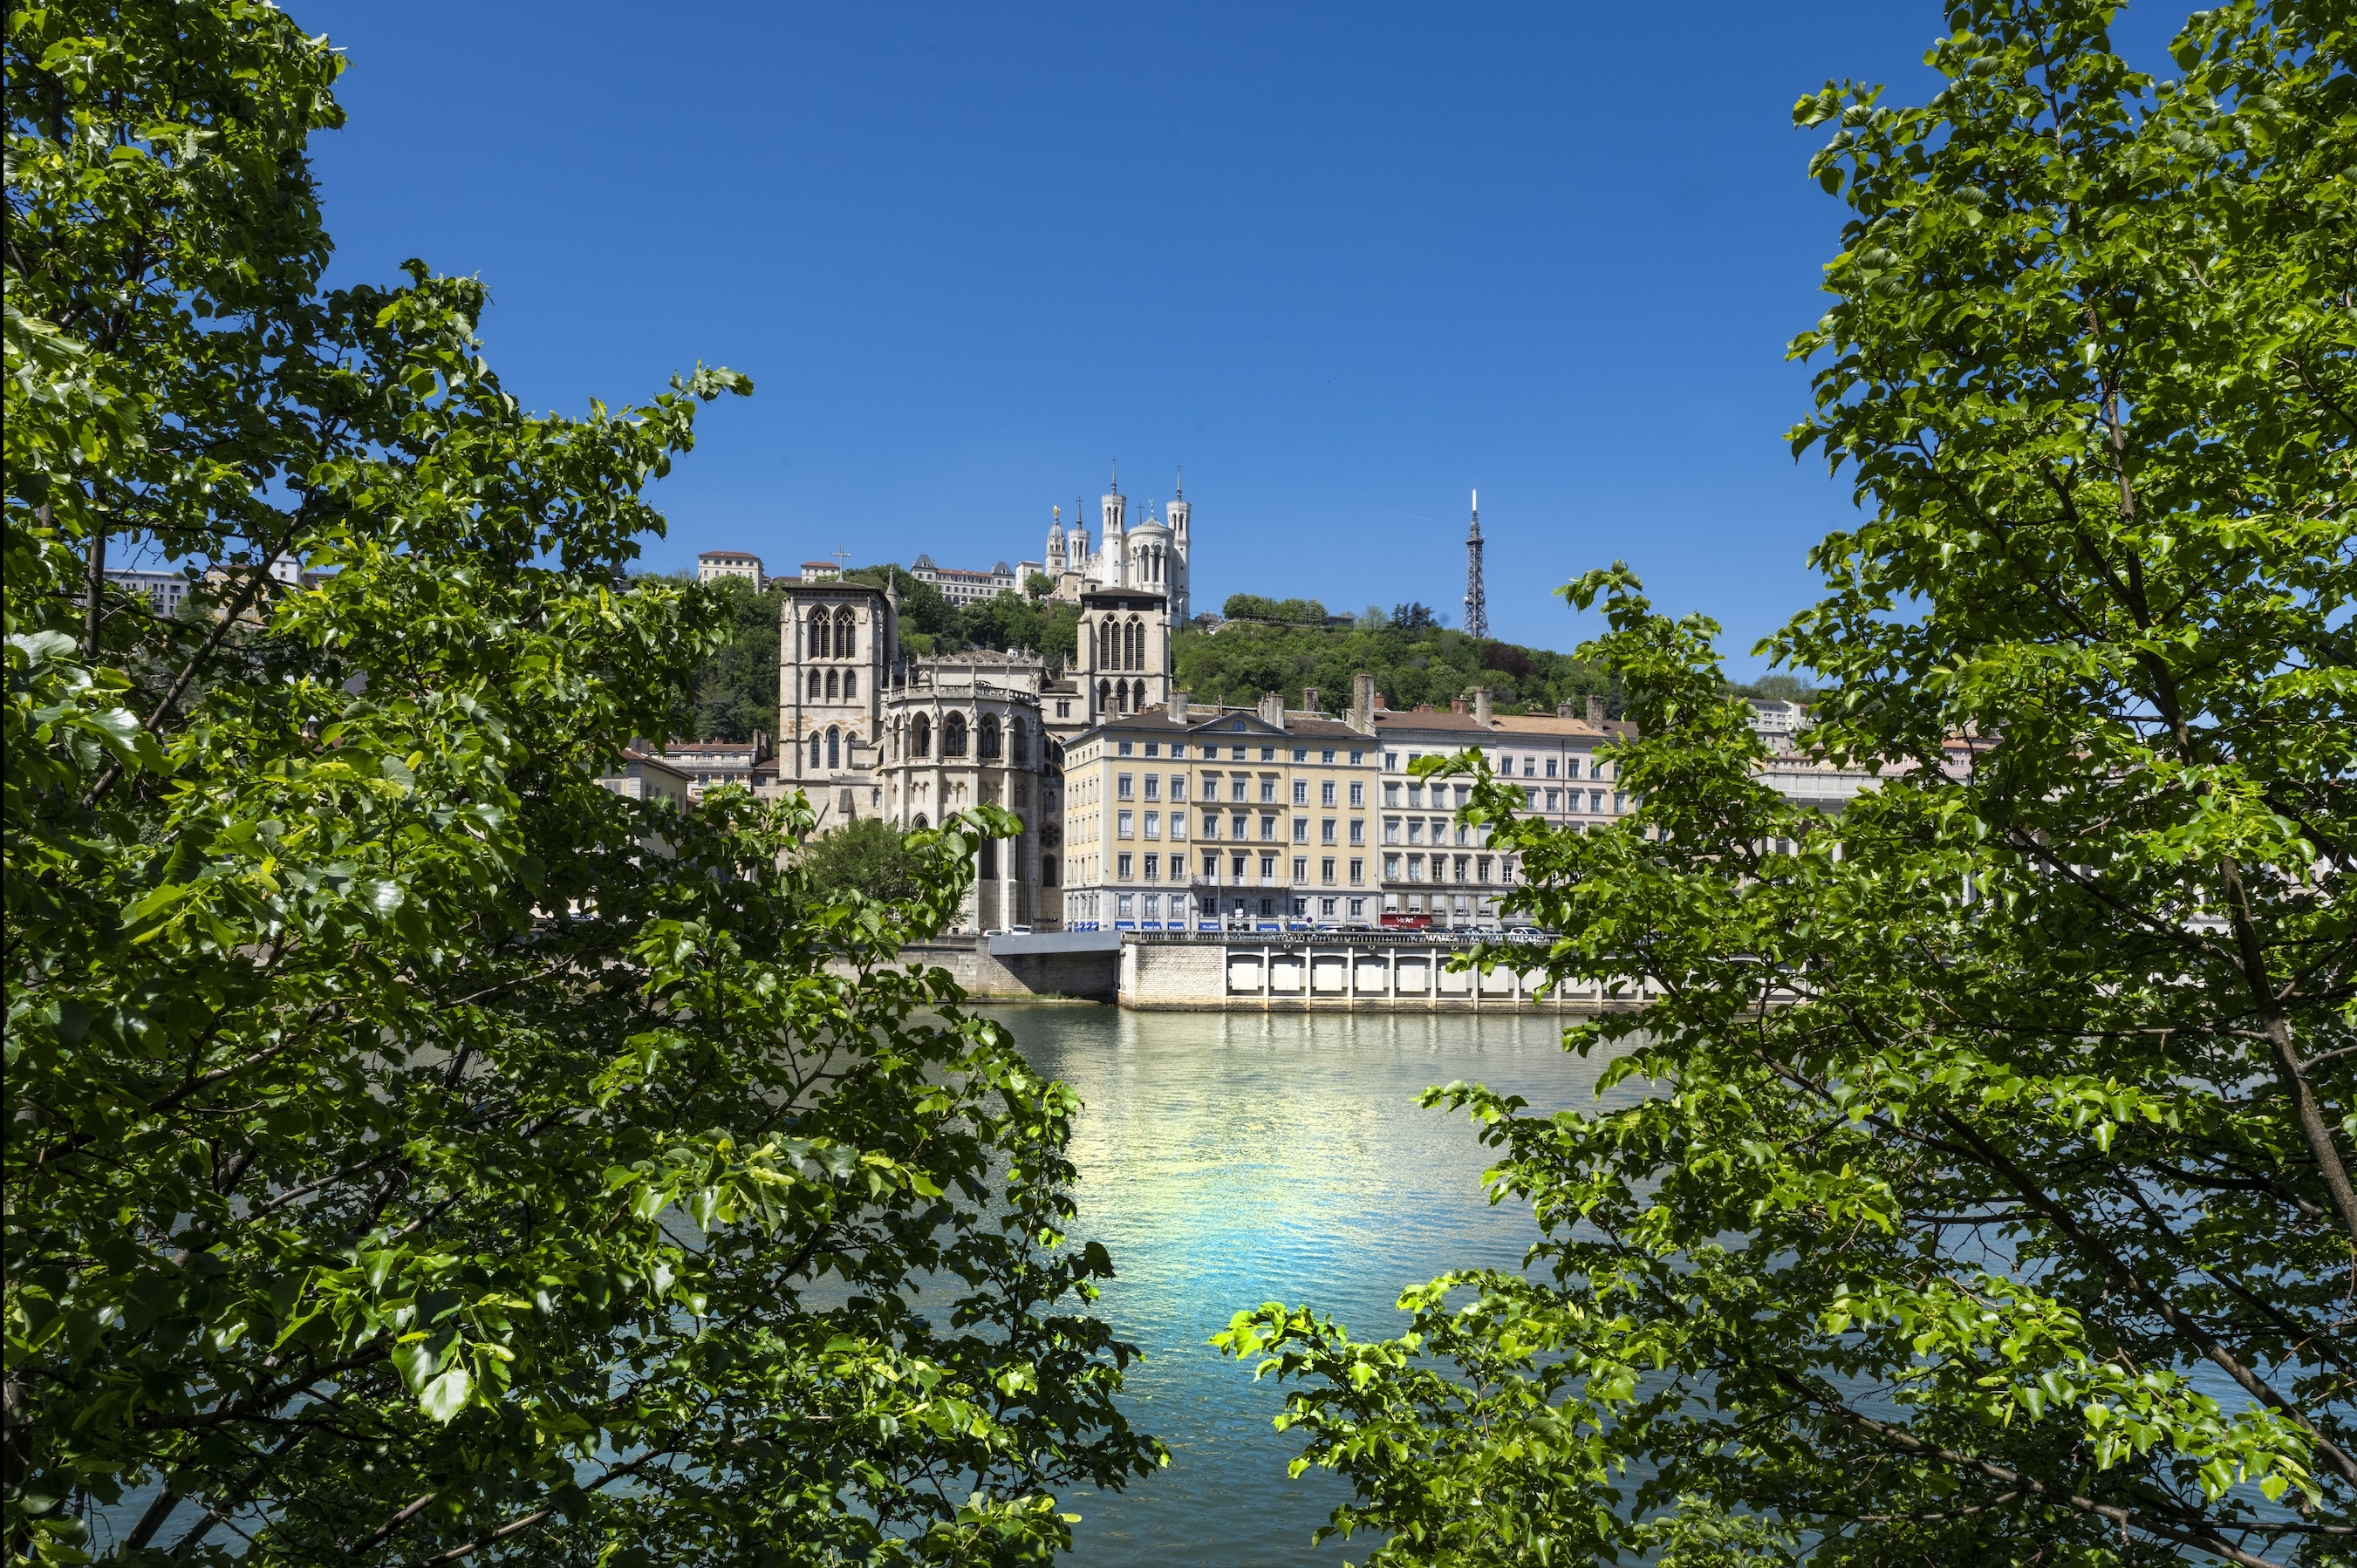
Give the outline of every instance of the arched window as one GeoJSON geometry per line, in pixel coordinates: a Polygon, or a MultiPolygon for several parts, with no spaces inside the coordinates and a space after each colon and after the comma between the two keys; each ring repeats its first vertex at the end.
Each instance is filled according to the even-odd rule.
{"type": "Polygon", "coordinates": [[[1134,617],[1125,628],[1127,660],[1125,667],[1130,670],[1142,670],[1145,666],[1145,633],[1143,625],[1134,617]]]}
{"type": "Polygon", "coordinates": [[[913,822],[914,829],[920,831],[925,830],[929,824],[925,813],[920,812],[915,817],[913,822]]]}
{"type": "Polygon", "coordinates": [[[1057,872],[1055,856],[1044,855],[1041,861],[1041,886],[1051,887],[1057,886],[1057,872]]]}
{"type": "Polygon", "coordinates": [[[985,838],[981,843],[979,877],[985,880],[996,879],[998,875],[998,843],[996,839],[985,838]]]}
{"type": "MultiPolygon", "coordinates": [[[[928,715],[920,713],[914,716],[909,727],[909,756],[914,758],[928,758],[931,754],[931,725],[928,715]]],[[[921,816],[919,820],[919,826],[923,826],[921,816]]]]}
{"type": "Polygon", "coordinates": [[[942,757],[963,757],[967,750],[967,726],[963,714],[953,712],[945,716],[942,726],[942,757]]]}
{"type": "Polygon", "coordinates": [[[838,695],[838,671],[830,668],[825,673],[825,696],[831,700],[838,695]]]}
{"type": "Polygon", "coordinates": [[[1110,711],[1113,704],[1113,689],[1110,682],[1101,679],[1098,688],[1098,708],[1101,713],[1110,711]]]}
{"type": "Polygon", "coordinates": [[[840,732],[831,727],[826,733],[826,749],[827,766],[830,770],[839,768],[841,764],[840,732]]]}
{"type": "Polygon", "coordinates": [[[1109,618],[1100,622],[1097,628],[1097,668],[1109,669],[1117,667],[1114,647],[1114,625],[1109,618]]]}
{"type": "Polygon", "coordinates": [[[856,636],[855,612],[847,606],[837,609],[834,619],[834,657],[845,659],[856,657],[856,636]]]}
{"type": "Polygon", "coordinates": [[[842,695],[846,699],[856,698],[857,693],[857,671],[854,670],[846,670],[843,674],[842,695]]]}
{"type": "Polygon", "coordinates": [[[1027,731],[1024,722],[1019,716],[1010,720],[1008,740],[1008,760],[1012,765],[1020,768],[1028,765],[1027,731]]]}
{"type": "Polygon", "coordinates": [[[1133,682],[1132,710],[1142,712],[1146,704],[1146,684],[1141,681],[1133,682]]]}
{"type": "Polygon", "coordinates": [[[813,734],[810,743],[810,766],[814,770],[823,767],[823,739],[818,734],[813,734]]]}
{"type": "Polygon", "coordinates": [[[978,725],[977,753],[980,759],[990,760],[998,758],[1001,754],[1001,730],[999,722],[996,715],[985,715],[978,725]]]}
{"type": "Polygon", "coordinates": [[[813,609],[809,616],[806,658],[826,658],[831,656],[830,619],[826,610],[822,607],[813,609]]]}

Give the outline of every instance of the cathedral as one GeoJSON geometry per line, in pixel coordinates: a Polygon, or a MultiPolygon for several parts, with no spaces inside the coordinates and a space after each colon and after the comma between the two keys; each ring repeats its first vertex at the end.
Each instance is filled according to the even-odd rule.
{"type": "Polygon", "coordinates": [[[1086,527],[1050,526],[1048,558],[1058,596],[1080,607],[1078,651],[1071,668],[1056,671],[1037,653],[975,651],[936,657],[916,657],[901,644],[897,595],[861,582],[805,579],[787,585],[780,611],[779,784],[807,795],[823,832],[861,817],[878,816],[902,829],[927,828],[974,804],[1002,805],[1023,822],[1019,836],[983,843],[963,925],[977,931],[1023,925],[1051,930],[1062,925],[1063,748],[1105,720],[1167,705],[1172,693],[1172,632],[1187,613],[1188,503],[1175,495],[1162,521],[1149,511],[1131,529],[1117,486],[1102,499],[1103,545],[1092,553],[1086,527]]]}
{"type": "Polygon", "coordinates": [[[1092,552],[1089,531],[1077,500],[1071,528],[1065,528],[1059,507],[1048,533],[1044,558],[1047,575],[1056,583],[1056,597],[1076,602],[1088,592],[1142,589],[1165,596],[1170,625],[1183,625],[1190,617],[1189,592],[1189,509],[1178,484],[1162,519],[1156,518],[1151,501],[1144,505],[1135,527],[1126,526],[1126,499],[1118,489],[1117,478],[1101,500],[1101,545],[1092,552]]]}

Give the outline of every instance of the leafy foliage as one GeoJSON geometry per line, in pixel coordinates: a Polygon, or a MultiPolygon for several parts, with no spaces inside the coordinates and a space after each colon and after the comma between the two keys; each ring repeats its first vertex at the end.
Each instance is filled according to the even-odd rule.
{"type": "Polygon", "coordinates": [[[2182,81],[2148,83],[2111,52],[2105,7],[2066,0],[1976,0],[1930,55],[1949,85],[1921,110],[1835,87],[1803,102],[1801,123],[1836,127],[1817,167],[1856,214],[1826,279],[1835,304],[1794,352],[1821,359],[1816,414],[1793,437],[1851,467],[1870,520],[1816,549],[1831,592],[1766,650],[1833,682],[1813,736],[1829,755],[1883,768],[1883,787],[1828,819],[1757,784],[1759,745],[1721,688],[1711,622],[1655,616],[1624,569],[1587,574],[1568,593],[1608,605],[1610,631],[1587,649],[1627,681],[1641,736],[1613,749],[1641,810],[1605,831],[1566,835],[1514,815],[1515,794],[1483,779],[1469,813],[1523,853],[1558,980],[1646,977],[1659,999],[1568,1032],[1654,1093],[1625,1110],[1547,1114],[1470,1083],[1434,1090],[1499,1151],[1491,1190],[1534,1207],[1533,1271],[1450,1274],[1406,1293],[1410,1334],[1369,1343],[1303,1308],[1241,1315],[1222,1343],[1301,1384],[1285,1419],[1356,1491],[1339,1525],[1395,1532],[1372,1556],[1392,1564],[1566,1562],[1658,1546],[1667,1560],[1819,1563],[2344,1563],[2357,1528],[2357,1385],[2348,1326],[2357,1218],[2347,1166],[2357,1132],[2355,626],[2357,102],[2346,6],[2234,5],[2195,16],[2173,47],[2182,81]]]}
{"type": "Polygon", "coordinates": [[[1230,596],[1223,603],[1222,612],[1227,618],[1317,626],[1323,626],[1327,619],[1327,612],[1322,603],[1311,599],[1293,598],[1275,600],[1258,595],[1240,593],[1230,596]]]}
{"type": "Polygon", "coordinates": [[[1069,1539],[1054,1493],[1140,1473],[1156,1455],[1113,1405],[1129,1352],[1082,1311],[1110,1261],[1063,1242],[1071,1094],[1029,1072],[1001,1029],[964,1015],[946,975],[897,965],[896,945],[955,911],[976,839],[1012,825],[991,810],[906,842],[914,890],[885,904],[815,882],[792,854],[812,817],[725,790],[686,815],[621,798],[596,783],[632,735],[677,733],[699,661],[726,638],[728,601],[674,581],[620,577],[661,521],[640,491],[691,446],[697,405],[750,387],[731,371],[697,370],[644,405],[566,418],[522,411],[476,352],[482,287],[412,264],[404,286],[319,292],[328,249],[304,153],[310,132],[337,124],[337,55],[270,8],[224,3],[12,9],[7,21],[5,938],[5,1537],[11,1561],[83,1562],[90,1509],[109,1510],[114,1557],[190,1561],[866,1562],[1031,1562],[1069,1539]],[[192,614],[165,621],[97,575],[107,540],[218,568],[192,614]],[[323,575],[307,590],[274,584],[264,564],[293,553],[323,575]]]}
{"type": "Polygon", "coordinates": [[[807,843],[803,866],[813,886],[825,889],[854,890],[869,898],[889,903],[906,903],[922,896],[925,880],[932,872],[922,844],[879,818],[858,818],[807,843]]]}
{"type": "Polygon", "coordinates": [[[1343,627],[1273,625],[1231,622],[1212,631],[1182,628],[1173,641],[1177,684],[1202,699],[1251,702],[1268,690],[1283,693],[1289,705],[1300,705],[1304,688],[1315,688],[1328,712],[1347,706],[1355,673],[1371,672],[1391,706],[1405,707],[1423,703],[1443,706],[1478,686],[1488,686],[1499,709],[1552,713],[1560,702],[1582,703],[1588,694],[1607,695],[1609,712],[1618,714],[1619,693],[1607,671],[1566,654],[1469,638],[1459,632],[1433,627],[1408,632],[1383,616],[1343,627]]]}

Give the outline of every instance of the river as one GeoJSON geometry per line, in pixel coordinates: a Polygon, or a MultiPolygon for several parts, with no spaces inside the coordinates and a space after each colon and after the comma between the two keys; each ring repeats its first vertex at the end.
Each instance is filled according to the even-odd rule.
{"type": "MultiPolygon", "coordinates": [[[[1147,1352],[1128,1382],[1131,1419],[1169,1445],[1170,1467],[1122,1493],[1064,1497],[1064,1511],[1081,1513],[1072,1561],[1099,1568],[1151,1563],[1223,1568],[1340,1563],[1341,1542],[1313,1552],[1308,1537],[1348,1489],[1323,1471],[1286,1478],[1295,1444],[1271,1428],[1284,1393],[1205,1344],[1236,1310],[1270,1300],[1313,1305],[1344,1319],[1358,1337],[1390,1337],[1405,1323],[1393,1304],[1401,1287],[1456,1266],[1516,1266],[1535,1233],[1525,1207],[1489,1205],[1479,1178],[1491,1158],[1463,1115],[1417,1107],[1423,1088],[1466,1078],[1522,1095],[1539,1110],[1590,1105],[1601,1063],[1563,1052],[1558,1021],[1541,1015],[1265,1015],[1148,1013],[1068,1007],[992,1007],[1037,1069],[1070,1082],[1086,1103],[1076,1127],[1078,1235],[1104,1242],[1119,1273],[1099,1305],[1118,1333],[1147,1352]]],[[[1361,1562],[1372,1544],[1361,1537],[1346,1554],[1361,1562]]]]}

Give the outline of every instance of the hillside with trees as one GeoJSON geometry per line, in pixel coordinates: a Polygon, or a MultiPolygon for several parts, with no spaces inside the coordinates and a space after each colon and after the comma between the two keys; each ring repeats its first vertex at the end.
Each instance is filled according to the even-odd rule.
{"type": "Polygon", "coordinates": [[[1438,625],[1430,608],[1416,602],[1385,612],[1374,607],[1338,626],[1318,601],[1236,595],[1225,603],[1230,618],[1211,628],[1182,628],[1174,646],[1177,684],[1200,701],[1250,703],[1269,691],[1282,693],[1288,706],[1304,706],[1306,690],[1316,689],[1320,706],[1330,712],[1347,708],[1354,673],[1372,673],[1388,705],[1399,708],[1427,703],[1437,708],[1486,685],[1499,712],[1553,712],[1557,704],[1601,694],[1614,717],[1621,708],[1619,686],[1604,670],[1566,654],[1475,637],[1438,625]]]}

